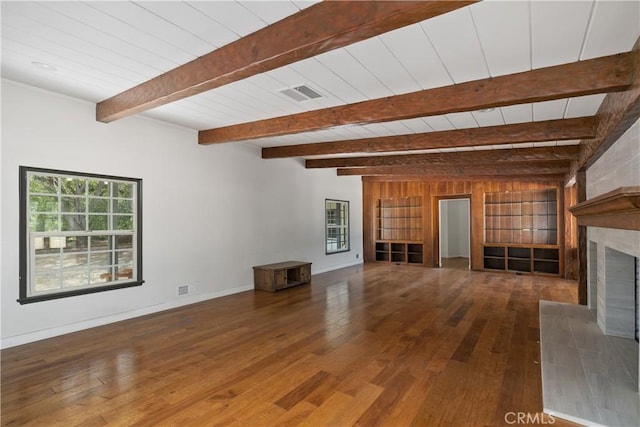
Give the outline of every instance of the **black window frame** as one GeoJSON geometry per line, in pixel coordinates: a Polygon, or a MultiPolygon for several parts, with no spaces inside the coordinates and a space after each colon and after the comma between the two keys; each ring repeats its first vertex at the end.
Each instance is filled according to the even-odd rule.
{"type": "Polygon", "coordinates": [[[17,301],[21,304],[26,304],[114,290],[140,286],[144,283],[143,276],[143,248],[142,241],[143,219],[142,198],[142,179],[92,173],[24,166],[19,166],[19,297],[17,301]],[[135,215],[136,226],[134,232],[136,240],[135,247],[135,275],[129,280],[119,281],[113,284],[76,289],[37,295],[29,295],[30,279],[29,263],[30,257],[28,240],[30,236],[28,203],[29,187],[28,177],[30,173],[39,173],[55,175],[74,176],[90,179],[130,182],[134,185],[136,210],[135,215]]]}
{"type": "Polygon", "coordinates": [[[326,198],[325,203],[325,254],[328,255],[348,252],[351,250],[350,245],[350,202],[346,200],[332,199],[326,198]],[[329,242],[329,233],[330,225],[329,220],[330,214],[328,206],[329,202],[345,204],[346,208],[346,225],[343,226],[346,230],[345,236],[346,240],[346,248],[333,251],[328,250],[329,242]]]}

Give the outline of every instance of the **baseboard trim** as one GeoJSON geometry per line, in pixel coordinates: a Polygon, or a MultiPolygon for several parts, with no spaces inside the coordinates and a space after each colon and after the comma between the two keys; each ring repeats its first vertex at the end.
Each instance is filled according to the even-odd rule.
{"type": "MultiPolygon", "coordinates": [[[[4,349],[34,342],[91,328],[159,312],[229,295],[254,289],[253,284],[241,286],[227,289],[207,294],[184,296],[166,303],[146,307],[139,309],[102,317],[74,323],[52,328],[4,338],[0,340],[0,348],[4,349]]],[[[313,275],[363,264],[361,260],[356,262],[327,267],[313,272],[313,275]]]]}
{"type": "Polygon", "coordinates": [[[358,265],[362,265],[363,261],[361,260],[357,260],[359,261],[338,265],[336,265],[324,268],[317,270],[313,270],[312,274],[319,274],[344,268],[346,268],[358,265]]]}
{"type": "Polygon", "coordinates": [[[139,309],[102,317],[65,325],[57,327],[9,337],[0,340],[0,348],[3,349],[25,344],[79,331],[142,316],[159,312],[229,295],[246,291],[253,289],[253,284],[226,289],[211,293],[181,297],[166,303],[146,307],[139,309]]]}

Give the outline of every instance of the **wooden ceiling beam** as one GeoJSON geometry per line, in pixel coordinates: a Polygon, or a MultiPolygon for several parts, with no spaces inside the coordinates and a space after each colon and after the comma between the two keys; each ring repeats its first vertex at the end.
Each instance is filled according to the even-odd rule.
{"type": "Polygon", "coordinates": [[[436,165],[464,165],[501,164],[509,164],[515,162],[528,162],[533,164],[535,162],[560,160],[565,161],[577,160],[579,153],[579,146],[574,145],[570,146],[524,148],[512,149],[471,151],[439,153],[359,157],[351,157],[316,159],[308,159],[305,163],[306,168],[360,167],[387,166],[436,165]]]}
{"type": "MultiPolygon", "coordinates": [[[[547,182],[562,183],[564,178],[563,174],[537,175],[525,175],[515,174],[513,175],[466,175],[459,179],[464,181],[485,182],[505,181],[510,182],[547,182]]],[[[385,182],[394,181],[399,181],[403,182],[410,181],[451,181],[451,176],[421,174],[419,175],[368,175],[362,176],[362,181],[381,181],[385,182]]]]}
{"type": "Polygon", "coordinates": [[[556,175],[560,176],[568,171],[571,164],[567,161],[552,161],[548,162],[540,163],[521,162],[503,165],[490,164],[486,165],[422,165],[400,166],[367,167],[355,168],[341,168],[337,169],[338,176],[357,175],[423,175],[448,177],[451,179],[467,179],[466,176],[502,176],[506,175],[513,176],[540,175],[556,175]]]}
{"type": "Polygon", "coordinates": [[[602,102],[596,115],[598,124],[595,137],[580,141],[581,151],[579,160],[573,164],[567,177],[567,181],[575,176],[580,169],[587,168],[597,161],[640,117],[640,38],[638,38],[630,54],[633,66],[632,81],[629,89],[623,92],[609,93],[602,102]]]}
{"type": "Polygon", "coordinates": [[[96,119],[101,122],[108,122],[191,96],[261,73],[271,70],[402,27],[440,15],[476,2],[472,1],[362,1],[352,2],[327,1],[316,4],[238,40],[136,86],[97,104],[96,119]]]}
{"type": "Polygon", "coordinates": [[[371,138],[271,147],[262,148],[262,159],[276,158],[367,152],[374,153],[460,147],[495,145],[548,141],[571,140],[578,140],[595,137],[596,121],[595,117],[582,117],[576,118],[514,124],[444,131],[371,138]]]}
{"type": "Polygon", "coordinates": [[[477,110],[525,103],[538,102],[601,93],[616,92],[628,89],[632,81],[633,66],[631,52],[614,55],[485,79],[400,95],[257,121],[200,131],[199,144],[208,144],[236,141],[325,129],[337,126],[374,123],[477,110]]]}

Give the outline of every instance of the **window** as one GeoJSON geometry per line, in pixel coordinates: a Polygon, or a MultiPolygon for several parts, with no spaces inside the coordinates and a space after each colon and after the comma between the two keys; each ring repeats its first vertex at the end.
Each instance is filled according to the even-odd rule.
{"type": "Polygon", "coordinates": [[[20,167],[20,299],[21,304],[140,285],[142,281],[142,260],[141,239],[142,233],[141,180],[25,167],[20,167]]]}
{"type": "Polygon", "coordinates": [[[326,254],[345,252],[350,250],[349,241],[349,201],[343,201],[326,199],[325,203],[326,219],[326,254]]]}

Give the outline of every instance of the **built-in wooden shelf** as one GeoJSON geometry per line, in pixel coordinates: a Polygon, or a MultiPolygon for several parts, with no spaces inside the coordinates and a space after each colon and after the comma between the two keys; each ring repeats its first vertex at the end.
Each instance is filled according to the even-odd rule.
{"type": "Polygon", "coordinates": [[[485,242],[490,243],[543,244],[558,244],[558,221],[559,209],[557,189],[552,188],[537,190],[485,193],[484,207],[485,227],[485,242]]]}
{"type": "Polygon", "coordinates": [[[560,252],[558,247],[554,245],[543,245],[485,244],[483,247],[483,257],[484,269],[489,270],[497,270],[541,274],[559,275],[561,271],[560,264],[560,252]]]}
{"type": "Polygon", "coordinates": [[[409,242],[387,241],[377,241],[375,246],[376,252],[376,261],[412,264],[423,264],[423,246],[422,242],[409,242]]]}
{"type": "Polygon", "coordinates": [[[568,209],[577,219],[578,225],[620,229],[635,230],[640,231],[640,186],[635,186],[631,187],[621,187],[615,190],[577,204],[568,209]]]}
{"type": "Polygon", "coordinates": [[[406,197],[402,198],[386,198],[377,200],[375,213],[376,217],[376,232],[377,240],[398,241],[422,241],[423,237],[422,228],[422,197],[406,197]]]}

